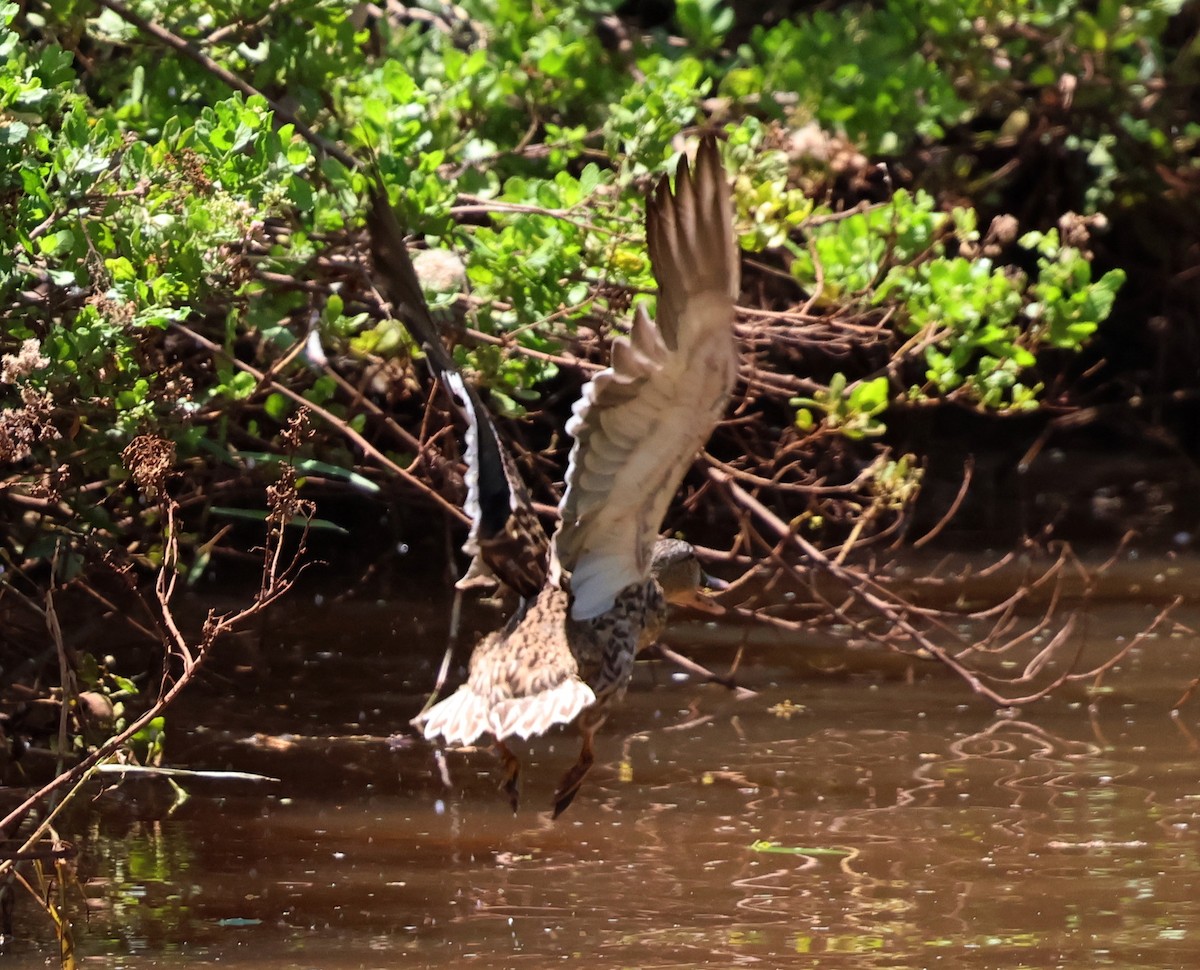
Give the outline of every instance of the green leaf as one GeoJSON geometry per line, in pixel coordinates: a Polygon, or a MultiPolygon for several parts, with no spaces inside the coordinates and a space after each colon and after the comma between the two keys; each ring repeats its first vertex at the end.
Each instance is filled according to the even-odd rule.
{"type": "Polygon", "coordinates": [[[21,144],[25,141],[29,133],[29,126],[19,121],[9,121],[0,124],[0,146],[13,146],[21,144]]]}
{"type": "MultiPolygon", "coordinates": [[[[312,530],[332,532],[341,535],[350,535],[349,531],[343,527],[328,520],[316,518],[308,519],[302,516],[294,516],[285,525],[300,528],[307,527],[312,530]]],[[[215,506],[210,509],[212,514],[241,520],[266,523],[270,513],[264,510],[243,509],[215,506]]]]}
{"type": "Polygon", "coordinates": [[[69,252],[74,246],[76,237],[73,231],[69,229],[63,229],[43,235],[38,241],[38,245],[42,254],[49,256],[57,256],[69,252]]]}
{"type": "Polygon", "coordinates": [[[278,464],[289,461],[299,474],[306,475],[317,475],[341,479],[370,494],[380,493],[380,485],[352,470],[314,459],[292,459],[282,456],[264,452],[240,451],[239,455],[243,460],[261,464],[278,464]]]}
{"type": "Polygon", "coordinates": [[[273,392],[268,395],[263,404],[265,412],[273,419],[282,423],[290,415],[292,408],[292,402],[284,395],[278,392],[273,392]]]}
{"type": "Polygon", "coordinates": [[[140,693],[139,689],[134,681],[111,672],[108,675],[115,685],[124,693],[132,696],[140,693]]]}

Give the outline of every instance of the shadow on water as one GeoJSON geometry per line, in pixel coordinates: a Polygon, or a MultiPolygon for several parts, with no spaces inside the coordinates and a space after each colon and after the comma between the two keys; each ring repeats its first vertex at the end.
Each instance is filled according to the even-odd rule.
{"type": "MultiPolygon", "coordinates": [[[[659,664],[641,664],[628,695],[601,735],[598,764],[576,803],[558,823],[548,819],[553,785],[575,754],[576,737],[566,732],[528,746],[523,807],[515,817],[496,789],[495,763],[486,751],[437,753],[404,729],[432,681],[444,640],[445,601],[425,596],[414,603],[303,608],[295,602],[266,635],[225,644],[222,665],[171,717],[191,733],[170,739],[172,764],[258,772],[282,779],[270,792],[194,789],[181,805],[163,784],[126,783],[93,801],[78,832],[90,919],[76,924],[79,947],[93,964],[108,967],[542,967],[576,958],[594,967],[786,966],[855,967],[1158,967],[1191,965],[1200,953],[1200,709],[1170,707],[1200,668],[1200,641],[1176,625],[1137,647],[1097,697],[1069,693],[1018,711],[996,711],[932,664],[897,671],[865,661],[854,671],[784,644],[750,652],[738,675],[757,695],[743,702],[659,664]]],[[[1090,614],[1086,636],[1108,644],[1143,627],[1159,607],[1115,600],[1090,614]]],[[[4,959],[12,967],[43,965],[44,941],[19,941],[4,959]]],[[[708,647],[700,659],[719,667],[728,657],[708,647]]],[[[1199,617],[1185,608],[1176,619],[1194,628],[1199,617]]]]}

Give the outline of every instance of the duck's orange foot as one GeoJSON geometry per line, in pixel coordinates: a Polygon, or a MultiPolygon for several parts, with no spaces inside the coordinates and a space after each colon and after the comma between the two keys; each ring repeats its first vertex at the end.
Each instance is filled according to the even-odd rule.
{"type": "Polygon", "coordinates": [[[553,818],[557,819],[570,805],[580,790],[583,780],[590,768],[593,761],[590,751],[581,753],[580,759],[563,777],[554,796],[554,807],[553,818]]]}
{"type": "Polygon", "coordinates": [[[606,718],[606,707],[602,704],[597,704],[585,709],[578,722],[582,740],[580,753],[577,761],[563,777],[555,793],[555,805],[553,818],[557,819],[573,801],[580,788],[584,778],[592,766],[594,760],[593,747],[595,734],[606,718]]]}

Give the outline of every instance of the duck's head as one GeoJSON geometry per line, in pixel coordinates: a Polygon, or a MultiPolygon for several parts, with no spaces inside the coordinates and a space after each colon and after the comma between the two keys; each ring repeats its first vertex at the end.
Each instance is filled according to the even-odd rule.
{"type": "Polygon", "coordinates": [[[676,539],[659,539],[654,548],[651,564],[651,573],[660,585],[667,602],[678,605],[688,605],[711,613],[719,609],[701,589],[720,590],[727,588],[728,584],[703,572],[694,549],[689,543],[676,539]]]}

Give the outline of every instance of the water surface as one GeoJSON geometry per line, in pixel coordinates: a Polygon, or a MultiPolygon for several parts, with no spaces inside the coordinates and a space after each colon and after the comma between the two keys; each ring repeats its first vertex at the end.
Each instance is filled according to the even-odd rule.
{"type": "MultiPolygon", "coordinates": [[[[77,943],[87,965],[120,968],[542,967],[583,960],[592,968],[726,966],[917,967],[1179,967],[1200,959],[1200,700],[1173,714],[1172,706],[1200,668],[1200,639],[1171,624],[1137,648],[1092,696],[1080,686],[1020,710],[994,708],[937,665],[856,655],[848,667],[836,634],[748,649],[738,679],[757,694],[743,701],[658,663],[640,664],[633,686],[600,735],[597,765],[566,816],[550,821],[551,792],[577,751],[575,735],[565,731],[524,748],[524,802],[515,817],[497,788],[496,762],[486,750],[438,752],[406,731],[442,656],[448,603],[439,594],[412,603],[292,605],[263,631],[226,642],[219,662],[171,718],[170,761],[183,766],[257,772],[281,779],[266,789],[194,784],[182,805],[164,784],[128,783],[98,797],[77,815],[89,919],[77,920],[77,943]]],[[[1161,606],[1118,596],[1094,608],[1080,631],[1092,648],[1109,648],[1150,621],[1161,606]]],[[[23,908],[7,966],[38,967],[53,950],[35,914],[23,908]]],[[[710,645],[696,655],[715,668],[729,662],[729,649],[710,645]]],[[[1195,630],[1200,611],[1185,606],[1175,618],[1195,630]]],[[[481,610],[469,622],[482,629],[495,618],[481,610]]]]}

